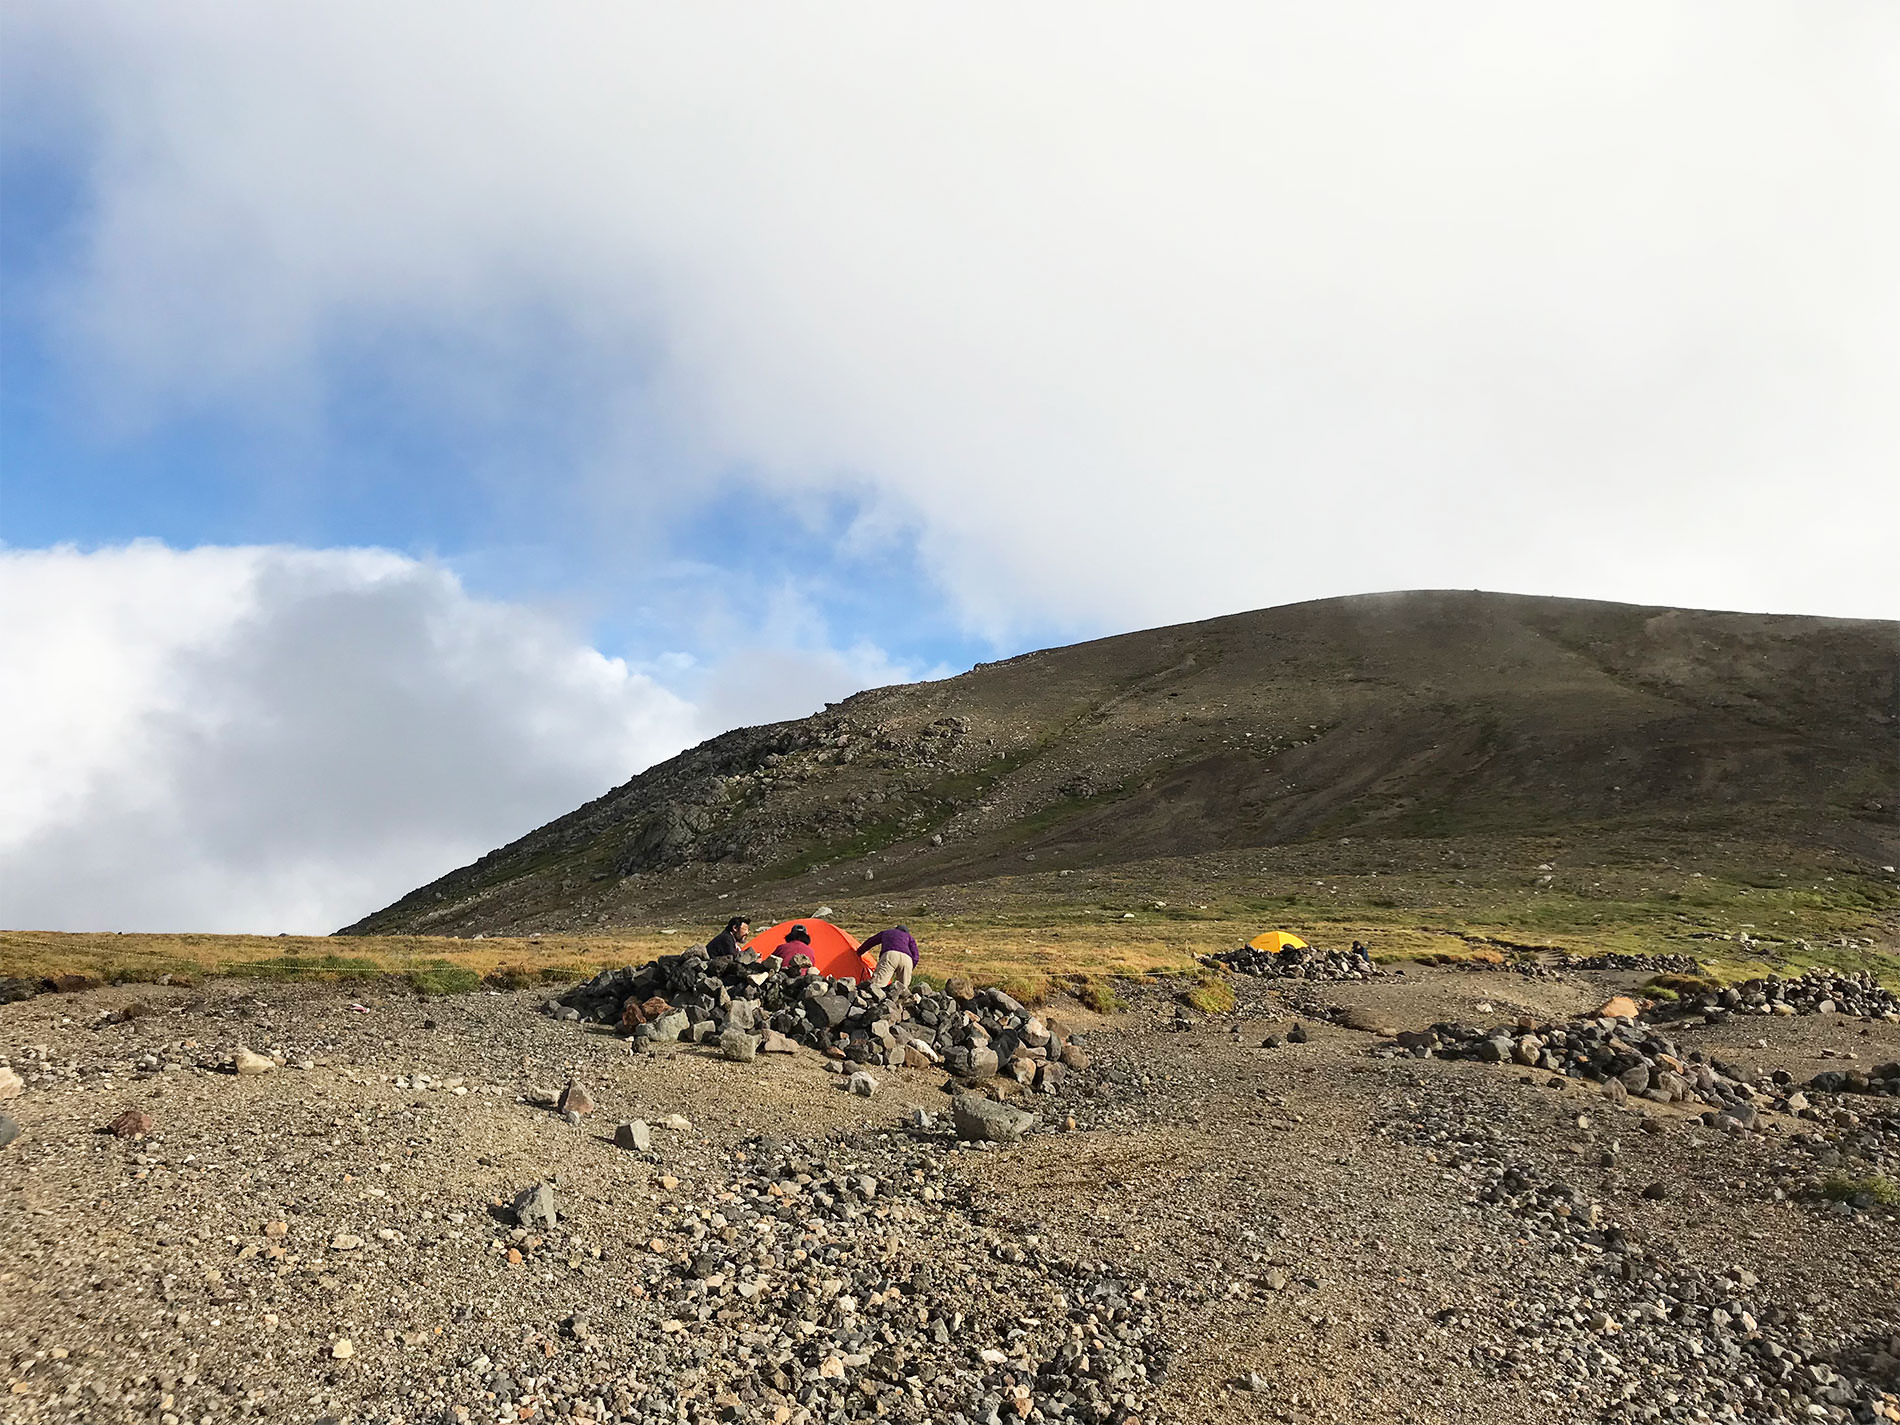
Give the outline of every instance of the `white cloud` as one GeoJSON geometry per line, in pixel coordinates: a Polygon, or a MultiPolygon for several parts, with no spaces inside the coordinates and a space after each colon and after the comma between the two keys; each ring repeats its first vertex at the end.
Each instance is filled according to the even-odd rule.
{"type": "MultiPolygon", "coordinates": [[[[735,466],[784,491],[868,487],[887,514],[920,527],[927,560],[977,627],[1107,627],[1368,588],[1450,584],[1781,610],[1895,614],[1882,546],[1895,524],[1900,445],[1900,189],[1900,87],[1892,83],[1900,14],[1884,4],[1325,5],[774,8],[355,4],[310,7],[45,3],[7,7],[15,108],[69,106],[98,145],[87,254],[62,310],[73,349],[132,405],[292,399],[320,388],[325,347],[339,332],[416,319],[489,336],[510,309],[555,310],[600,359],[610,408],[668,422],[674,484],[735,466]]],[[[585,463],[609,510],[628,462],[608,435],[585,463]]]]}
{"type": "Polygon", "coordinates": [[[183,551],[145,543],[87,553],[69,549],[0,553],[0,784],[0,923],[29,928],[328,932],[586,800],[705,733],[689,704],[530,609],[471,598],[449,572],[381,551],[212,548],[183,551]]]}

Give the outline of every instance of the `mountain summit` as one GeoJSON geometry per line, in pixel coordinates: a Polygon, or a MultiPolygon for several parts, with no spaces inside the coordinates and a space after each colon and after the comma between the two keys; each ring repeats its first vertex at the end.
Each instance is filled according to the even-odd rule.
{"type": "Polygon", "coordinates": [[[866,890],[914,892],[991,880],[1330,842],[1427,843],[1476,836],[1570,835],[1610,840],[1661,834],[1828,847],[1860,857],[1894,859],[1900,784],[1900,623],[1710,612],[1474,592],[1419,591],[1313,601],[1030,653],[939,681],[869,690],[805,719],[721,734],[347,928],[346,933],[505,933],[626,923],[664,911],[722,915],[719,904],[802,903],[866,890]]]}

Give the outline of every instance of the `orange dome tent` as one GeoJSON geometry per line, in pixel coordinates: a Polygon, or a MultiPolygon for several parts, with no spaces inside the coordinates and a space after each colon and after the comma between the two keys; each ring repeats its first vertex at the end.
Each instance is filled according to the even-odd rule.
{"type": "Polygon", "coordinates": [[[784,921],[757,933],[743,947],[763,958],[771,956],[786,940],[786,934],[795,925],[802,925],[810,936],[810,948],[800,945],[795,953],[810,954],[815,973],[838,977],[850,977],[862,982],[870,977],[872,969],[857,952],[858,941],[830,922],[813,918],[784,921]]]}

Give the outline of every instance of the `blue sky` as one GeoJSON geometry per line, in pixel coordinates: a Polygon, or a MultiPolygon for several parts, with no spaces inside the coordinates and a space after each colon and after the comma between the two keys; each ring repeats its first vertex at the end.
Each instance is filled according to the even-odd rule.
{"type": "Polygon", "coordinates": [[[1039,6],[1003,13],[851,5],[811,17],[637,5],[535,16],[495,3],[256,8],[26,3],[0,13],[0,553],[14,606],[4,655],[48,692],[0,729],[33,793],[0,829],[0,872],[29,866],[42,894],[0,922],[324,927],[523,830],[693,739],[733,724],[799,714],[867,683],[944,673],[1027,647],[1319,596],[1443,586],[1858,617],[1900,614],[1889,558],[1900,461],[1899,112],[1888,77],[1900,26],[1889,6],[1605,4],[1582,16],[1480,4],[1199,7],[1039,6]],[[330,766],[338,827],[410,776],[405,804],[455,807],[393,828],[369,864],[346,837],[241,869],[227,848],[276,845],[239,779],[299,763],[330,766]],[[47,870],[101,825],[142,825],[181,859],[121,891],[47,870]],[[449,722],[426,758],[392,757],[420,716],[449,722]],[[325,719],[307,690],[343,679],[350,698],[325,719]],[[282,743],[243,747],[233,728],[282,727],[282,743]],[[270,703],[276,685],[307,687],[296,709],[270,703]],[[524,730],[564,727],[559,751],[524,730]]]}
{"type": "Polygon", "coordinates": [[[739,462],[707,469],[676,448],[664,417],[654,413],[615,446],[622,487],[605,501],[582,483],[604,406],[641,395],[640,361],[601,371],[584,358],[558,310],[498,309],[475,341],[422,319],[339,323],[316,355],[308,404],[226,399],[128,412],[106,408],[63,344],[56,309],[63,290],[80,279],[87,232],[89,150],[10,147],[0,174],[0,264],[8,300],[0,311],[0,435],[6,451],[6,541],[15,547],[98,546],[152,538],[183,549],[202,544],[382,547],[447,564],[482,595],[566,603],[596,646],[639,663],[678,670],[681,654],[706,662],[792,597],[836,644],[901,648],[905,667],[923,671],[965,666],[1002,646],[960,627],[902,523],[864,531],[869,491],[848,478],[797,500],[757,487],[739,462]]]}

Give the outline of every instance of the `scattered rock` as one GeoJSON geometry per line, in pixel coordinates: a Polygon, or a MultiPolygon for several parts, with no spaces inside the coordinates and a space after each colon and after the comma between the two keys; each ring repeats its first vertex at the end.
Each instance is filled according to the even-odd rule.
{"type": "Polygon", "coordinates": [[[256,1053],[245,1047],[240,1047],[236,1052],[234,1059],[235,1072],[242,1076],[254,1076],[272,1072],[276,1066],[273,1060],[267,1056],[256,1053]]]}
{"type": "Polygon", "coordinates": [[[614,1141],[617,1147],[630,1151],[645,1152],[649,1150],[651,1145],[651,1131],[648,1124],[641,1118],[617,1125],[615,1130],[614,1141]]]}
{"type": "Polygon", "coordinates": [[[127,1109],[110,1122],[107,1131],[116,1137],[123,1138],[145,1137],[152,1132],[154,1122],[149,1113],[135,1109],[127,1109]]]}
{"type": "Polygon", "coordinates": [[[515,1197],[511,1206],[512,1214],[518,1224],[526,1228],[553,1231],[558,1222],[554,1187],[550,1183],[541,1181],[524,1190],[515,1197]]]}

